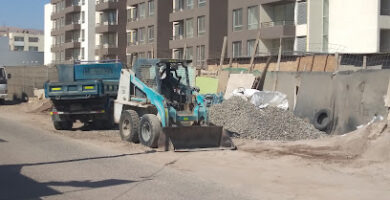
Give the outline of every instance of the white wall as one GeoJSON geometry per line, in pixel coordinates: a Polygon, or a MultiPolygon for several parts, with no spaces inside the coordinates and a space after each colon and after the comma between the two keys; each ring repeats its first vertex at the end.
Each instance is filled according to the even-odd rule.
{"type": "Polygon", "coordinates": [[[86,0],[86,3],[85,8],[82,9],[85,11],[85,22],[82,26],[83,29],[85,29],[85,41],[83,45],[81,46],[85,48],[85,60],[95,60],[95,51],[96,45],[95,41],[96,27],[96,0],[86,0]]]}
{"type": "MultiPolygon", "coordinates": [[[[379,16],[380,0],[330,0],[329,3],[329,45],[339,45],[343,48],[338,52],[345,53],[375,53],[379,51],[379,16]]],[[[330,47],[329,50],[333,50],[330,47]]]]}
{"type": "Polygon", "coordinates": [[[309,0],[307,5],[308,11],[307,10],[308,15],[307,22],[307,50],[309,51],[316,52],[320,52],[322,51],[323,41],[323,26],[322,22],[323,8],[323,0],[309,0]]]}
{"type": "Polygon", "coordinates": [[[51,63],[53,59],[53,55],[51,51],[52,42],[53,42],[51,35],[52,26],[53,26],[51,19],[52,7],[53,6],[49,3],[44,6],[44,64],[47,65],[51,64],[51,63]]]}

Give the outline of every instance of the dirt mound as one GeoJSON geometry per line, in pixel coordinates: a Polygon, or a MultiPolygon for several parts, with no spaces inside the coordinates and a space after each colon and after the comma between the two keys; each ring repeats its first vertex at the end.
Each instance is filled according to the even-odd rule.
{"type": "Polygon", "coordinates": [[[372,162],[379,162],[390,161],[390,130],[387,124],[383,122],[369,125],[350,133],[343,135],[330,137],[319,140],[300,141],[285,143],[265,143],[239,148],[245,151],[260,153],[261,152],[266,152],[272,155],[294,155],[306,158],[332,160],[332,161],[343,160],[358,160],[372,162]]]}
{"type": "Polygon", "coordinates": [[[26,112],[31,113],[45,113],[49,112],[52,108],[52,106],[53,106],[51,101],[47,99],[37,100],[39,99],[32,99],[27,103],[25,104],[25,108],[26,112]]]}
{"type": "Polygon", "coordinates": [[[292,141],[306,139],[314,139],[318,138],[323,134],[312,126],[312,125],[297,117],[291,112],[276,108],[270,107],[264,109],[260,109],[239,97],[232,97],[221,104],[215,105],[209,111],[210,122],[219,126],[224,126],[225,129],[231,132],[236,133],[238,138],[265,140],[292,141]]]}

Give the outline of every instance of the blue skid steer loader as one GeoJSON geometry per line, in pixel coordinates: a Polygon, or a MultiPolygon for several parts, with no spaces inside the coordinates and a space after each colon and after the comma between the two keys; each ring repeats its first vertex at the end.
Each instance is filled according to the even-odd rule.
{"type": "Polygon", "coordinates": [[[119,124],[120,134],[123,140],[136,143],[140,142],[144,145],[152,148],[165,147],[166,150],[172,148],[176,151],[183,151],[225,149],[236,149],[230,137],[224,133],[223,127],[215,126],[209,123],[208,118],[208,108],[206,102],[205,96],[198,94],[199,89],[193,87],[195,82],[195,71],[193,67],[187,66],[188,61],[183,60],[161,59],[138,59],[131,69],[122,69],[119,84],[118,96],[114,104],[114,116],[115,122],[119,124]]]}

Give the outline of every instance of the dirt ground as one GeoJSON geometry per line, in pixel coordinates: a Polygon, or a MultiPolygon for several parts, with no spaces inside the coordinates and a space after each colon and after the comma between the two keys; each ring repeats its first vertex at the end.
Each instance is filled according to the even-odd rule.
{"type": "MultiPolygon", "coordinates": [[[[389,199],[390,193],[390,129],[384,121],[366,126],[354,132],[339,136],[328,137],[316,140],[288,142],[233,140],[238,147],[238,151],[214,151],[181,153],[156,151],[155,153],[141,154],[136,157],[158,165],[168,165],[172,168],[224,185],[258,197],[260,199],[389,199]]],[[[135,153],[149,151],[151,150],[138,144],[132,144],[121,141],[118,130],[100,131],[83,131],[77,128],[72,131],[56,131],[52,126],[49,114],[45,112],[47,105],[41,101],[34,101],[18,105],[8,105],[0,106],[0,115],[14,119],[18,121],[36,126],[51,133],[73,138],[81,141],[111,148],[122,153],[135,153]]]]}

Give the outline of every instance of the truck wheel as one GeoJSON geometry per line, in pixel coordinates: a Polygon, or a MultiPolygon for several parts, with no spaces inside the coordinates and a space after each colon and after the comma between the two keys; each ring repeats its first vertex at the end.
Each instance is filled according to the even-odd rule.
{"type": "Polygon", "coordinates": [[[139,116],[136,111],[132,110],[127,110],[122,112],[119,124],[120,133],[122,140],[130,142],[137,143],[139,142],[138,134],[138,130],[140,121],[139,116]]]}
{"type": "Polygon", "coordinates": [[[158,141],[160,133],[162,130],[161,124],[159,119],[158,119],[156,115],[150,114],[145,114],[142,118],[140,124],[139,133],[139,137],[142,144],[149,147],[153,148],[157,148],[158,146],[158,141]]]}
{"type": "Polygon", "coordinates": [[[56,130],[71,130],[73,126],[73,123],[70,121],[54,121],[53,123],[56,130]]]}
{"type": "Polygon", "coordinates": [[[4,99],[0,99],[0,105],[4,105],[5,104],[5,100],[4,99]]]}

